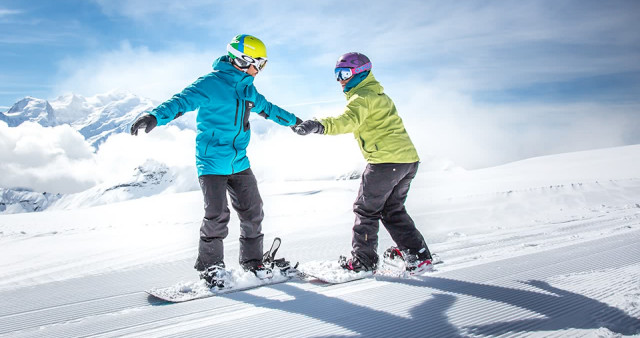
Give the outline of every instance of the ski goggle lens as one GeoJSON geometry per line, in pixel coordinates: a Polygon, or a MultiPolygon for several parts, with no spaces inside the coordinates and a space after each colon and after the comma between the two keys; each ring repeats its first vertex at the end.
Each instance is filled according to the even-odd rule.
{"type": "Polygon", "coordinates": [[[342,81],[346,80],[350,78],[354,75],[351,68],[336,68],[335,71],[335,76],[337,81],[342,81]]]}
{"type": "Polygon", "coordinates": [[[336,80],[339,81],[343,81],[348,79],[357,74],[367,71],[371,70],[372,65],[371,62],[369,62],[365,64],[355,68],[341,67],[335,68],[335,72],[336,80]]]}
{"type": "Polygon", "coordinates": [[[237,66],[243,69],[249,68],[251,65],[255,66],[258,71],[262,71],[266,65],[266,64],[268,60],[265,58],[259,58],[255,59],[250,57],[246,55],[242,55],[244,56],[234,58],[233,61],[237,66]]]}
{"type": "Polygon", "coordinates": [[[266,65],[267,61],[268,61],[266,57],[253,58],[245,54],[240,53],[234,49],[229,46],[227,49],[234,57],[232,61],[239,67],[243,69],[247,69],[253,64],[258,71],[262,71],[266,65]]]}

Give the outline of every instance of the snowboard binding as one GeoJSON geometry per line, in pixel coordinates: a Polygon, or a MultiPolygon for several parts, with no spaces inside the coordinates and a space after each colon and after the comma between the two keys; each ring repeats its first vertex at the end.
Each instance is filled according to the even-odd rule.
{"type": "Polygon", "coordinates": [[[405,262],[402,253],[398,248],[394,247],[389,247],[383,254],[383,265],[389,266],[398,269],[405,269],[405,262]]]}
{"type": "Polygon", "coordinates": [[[224,264],[220,264],[218,265],[214,265],[201,272],[200,273],[200,278],[205,281],[209,288],[216,288],[220,289],[224,288],[226,284],[229,284],[230,279],[230,275],[225,269],[224,264]]]}
{"type": "Polygon", "coordinates": [[[442,263],[442,261],[437,254],[429,254],[429,258],[420,259],[417,254],[412,254],[407,250],[401,250],[396,247],[391,247],[385,251],[383,255],[383,265],[386,267],[390,267],[396,269],[404,270],[411,275],[420,274],[424,272],[433,270],[433,265],[442,263]]]}
{"type": "Polygon", "coordinates": [[[300,273],[297,269],[299,262],[296,262],[295,266],[291,266],[291,262],[283,258],[276,259],[275,256],[280,246],[281,242],[280,238],[276,237],[273,242],[271,247],[269,251],[265,252],[263,256],[263,264],[267,267],[273,269],[277,268],[283,276],[290,277],[296,276],[300,273]]]}

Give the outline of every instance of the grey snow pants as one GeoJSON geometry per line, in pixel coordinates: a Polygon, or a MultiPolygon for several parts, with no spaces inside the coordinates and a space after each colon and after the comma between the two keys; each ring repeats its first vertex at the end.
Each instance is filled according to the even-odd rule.
{"type": "Polygon", "coordinates": [[[404,206],[411,183],[417,172],[419,162],[414,163],[394,163],[368,164],[363,174],[358,196],[354,204],[355,221],[353,229],[352,247],[353,247],[352,255],[366,266],[372,266],[378,262],[377,248],[378,244],[379,221],[381,221],[400,250],[410,250],[415,251],[428,247],[422,235],[417,229],[414,222],[408,214],[404,206]]]}
{"type": "Polygon", "coordinates": [[[263,203],[257,187],[257,181],[250,168],[241,172],[230,175],[205,175],[198,177],[203,194],[205,214],[201,225],[199,246],[195,269],[199,271],[203,271],[210,266],[224,262],[224,250],[223,241],[228,235],[228,223],[230,219],[230,213],[227,201],[227,191],[230,198],[232,206],[239,216],[241,230],[239,242],[240,246],[239,259],[241,264],[254,260],[262,260],[263,252],[263,237],[261,224],[264,216],[263,209],[263,203]]]}

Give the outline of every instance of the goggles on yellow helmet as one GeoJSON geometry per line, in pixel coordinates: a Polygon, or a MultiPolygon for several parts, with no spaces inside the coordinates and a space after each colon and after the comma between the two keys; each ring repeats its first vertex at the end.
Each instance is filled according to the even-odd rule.
{"type": "Polygon", "coordinates": [[[263,70],[266,65],[267,61],[268,61],[266,57],[262,57],[254,58],[238,51],[230,45],[227,46],[227,51],[233,56],[231,60],[233,64],[237,66],[242,69],[248,69],[252,65],[259,71],[263,70]]]}

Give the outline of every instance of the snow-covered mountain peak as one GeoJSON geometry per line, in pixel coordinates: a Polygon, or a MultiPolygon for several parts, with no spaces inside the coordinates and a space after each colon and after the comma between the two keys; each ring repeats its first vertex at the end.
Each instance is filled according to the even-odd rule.
{"type": "Polygon", "coordinates": [[[141,188],[146,189],[154,187],[161,188],[166,188],[167,185],[173,181],[173,174],[170,173],[170,169],[166,164],[158,162],[154,160],[147,160],[144,164],[135,168],[133,176],[130,182],[107,189],[105,190],[108,191],[120,188],[124,188],[129,191],[132,188],[141,188]]]}
{"type": "Polygon", "coordinates": [[[8,189],[0,188],[0,213],[7,213],[5,214],[15,213],[32,212],[44,210],[61,197],[60,194],[41,193],[23,189],[8,189]]]}
{"type": "MultiPolygon", "coordinates": [[[[63,196],[58,196],[54,202],[50,203],[52,210],[85,208],[87,207],[107,204],[156,195],[168,191],[176,191],[174,186],[172,190],[172,185],[176,179],[177,173],[175,172],[165,164],[152,160],[149,160],[134,169],[130,177],[118,182],[105,183],[82,192],[63,196]]],[[[9,213],[12,211],[7,208],[9,213]]],[[[6,202],[8,205],[11,201],[6,202]]]]}
{"type": "Polygon", "coordinates": [[[0,114],[0,119],[6,122],[11,128],[19,125],[26,121],[30,121],[38,123],[44,126],[52,126],[56,124],[56,118],[53,107],[45,100],[27,96],[13,105],[7,112],[0,114]]]}
{"type": "Polygon", "coordinates": [[[61,96],[50,102],[51,105],[56,112],[57,122],[71,124],[76,121],[81,120],[91,112],[91,108],[85,97],[70,93],[61,96]]]}
{"type": "Polygon", "coordinates": [[[88,97],[72,93],[62,95],[51,101],[30,97],[26,97],[16,103],[6,113],[0,113],[0,119],[6,122],[11,127],[15,127],[26,121],[34,122],[47,127],[68,124],[81,133],[95,149],[112,134],[126,131],[128,124],[140,113],[151,110],[156,104],[151,100],[120,90],[113,90],[106,93],[88,97]]]}

